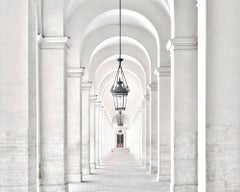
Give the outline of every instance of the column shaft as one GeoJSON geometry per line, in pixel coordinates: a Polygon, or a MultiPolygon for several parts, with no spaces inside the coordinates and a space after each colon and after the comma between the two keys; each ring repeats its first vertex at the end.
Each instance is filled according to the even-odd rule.
{"type": "Polygon", "coordinates": [[[43,38],[41,44],[40,83],[40,110],[41,144],[41,169],[42,167],[41,191],[45,192],[56,191],[67,191],[66,186],[66,150],[66,103],[66,82],[66,58],[67,38],[63,37],[55,37],[51,38],[43,38]]]}
{"type": "Polygon", "coordinates": [[[173,191],[187,191],[197,191],[197,42],[193,39],[175,39],[173,42],[174,49],[172,46],[172,58],[175,62],[172,65],[172,71],[174,75],[172,77],[173,85],[172,94],[173,103],[172,119],[173,117],[172,126],[172,161],[174,161],[172,165],[172,180],[171,180],[173,191]]]}
{"type": "Polygon", "coordinates": [[[198,61],[197,52],[197,10],[196,1],[192,0],[174,0],[174,15],[172,15],[172,38],[167,47],[171,50],[171,100],[172,104],[171,109],[171,161],[171,191],[178,192],[197,192],[198,175],[197,162],[197,116],[198,118],[197,109],[197,88],[198,84],[197,79],[197,59],[198,61]]]}
{"type": "Polygon", "coordinates": [[[239,11],[240,2],[232,0],[228,1],[218,0],[207,1],[207,54],[206,79],[207,83],[206,104],[206,118],[207,152],[207,192],[229,192],[240,191],[240,117],[240,88],[239,84],[240,80],[240,59],[239,54],[240,50],[239,37],[240,28],[239,23],[240,12],[239,11]]]}
{"type": "Polygon", "coordinates": [[[83,72],[83,68],[68,68],[67,97],[68,98],[67,105],[67,113],[68,117],[67,120],[68,124],[67,129],[67,136],[68,140],[67,144],[68,158],[68,182],[71,183],[81,182],[82,180],[82,167],[81,163],[82,151],[81,145],[82,141],[81,139],[82,133],[82,128],[81,121],[82,123],[81,111],[82,103],[81,98],[82,100],[81,93],[81,84],[83,72]]]}
{"type": "Polygon", "coordinates": [[[95,124],[96,122],[95,126],[96,134],[96,144],[95,142],[96,147],[95,145],[96,151],[96,166],[99,166],[100,164],[100,140],[99,136],[100,122],[100,110],[101,102],[97,101],[95,104],[96,112],[96,119],[95,124]]]}
{"type": "Polygon", "coordinates": [[[97,98],[96,96],[91,96],[90,99],[90,164],[91,170],[95,169],[96,167],[96,124],[95,120],[96,122],[96,117],[95,102],[97,98]]]}
{"type": "Polygon", "coordinates": [[[150,140],[151,142],[150,137],[150,97],[151,96],[147,95],[145,97],[145,104],[146,108],[145,111],[146,123],[145,127],[146,125],[146,168],[149,172],[150,170],[150,147],[151,145],[150,140]]]}
{"type": "Polygon", "coordinates": [[[157,113],[157,99],[158,101],[157,94],[157,89],[158,91],[157,83],[153,83],[149,85],[150,91],[150,102],[151,106],[150,111],[151,116],[150,125],[150,158],[151,156],[150,163],[150,172],[153,173],[157,173],[157,169],[158,165],[157,161],[158,155],[157,151],[158,149],[158,145],[157,147],[158,142],[158,138],[157,129],[158,131],[157,124],[157,118],[158,120],[157,113]]]}
{"type": "Polygon", "coordinates": [[[36,36],[36,6],[34,1],[28,0],[14,0],[10,1],[1,1],[0,10],[1,15],[0,20],[1,25],[0,30],[0,103],[0,152],[1,156],[0,161],[1,166],[0,177],[0,191],[16,192],[36,192],[36,181],[38,177],[36,170],[36,131],[37,127],[36,112],[36,36]]]}
{"type": "Polygon", "coordinates": [[[90,91],[92,84],[93,83],[87,82],[82,82],[82,171],[84,175],[86,175],[90,174],[90,91]]]}
{"type": "Polygon", "coordinates": [[[171,119],[170,108],[171,110],[170,101],[170,90],[171,86],[170,81],[170,66],[165,65],[167,66],[162,66],[157,69],[159,90],[158,91],[158,175],[157,180],[160,181],[169,182],[170,180],[170,173],[171,157],[170,153],[171,137],[171,119]]]}
{"type": "Polygon", "coordinates": [[[146,108],[145,101],[143,101],[142,104],[142,108],[141,112],[142,110],[141,116],[142,114],[142,164],[145,168],[146,164],[146,108]]]}

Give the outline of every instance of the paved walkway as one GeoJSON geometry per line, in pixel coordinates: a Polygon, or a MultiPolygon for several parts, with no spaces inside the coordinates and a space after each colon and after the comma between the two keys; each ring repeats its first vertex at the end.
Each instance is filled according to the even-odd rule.
{"type": "Polygon", "coordinates": [[[70,184],[70,192],[168,192],[169,187],[169,183],[161,183],[154,181],[156,178],[156,176],[150,174],[142,167],[136,161],[131,154],[127,153],[116,152],[112,152],[108,159],[105,161],[104,165],[95,169],[91,175],[83,177],[84,182],[79,184],[70,184]]]}

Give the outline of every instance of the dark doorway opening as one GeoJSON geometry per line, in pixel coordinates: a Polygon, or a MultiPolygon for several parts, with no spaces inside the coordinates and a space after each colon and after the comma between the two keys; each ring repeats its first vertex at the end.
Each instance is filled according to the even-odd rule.
{"type": "Polygon", "coordinates": [[[122,134],[117,134],[117,148],[123,148],[124,146],[124,135],[122,134]]]}

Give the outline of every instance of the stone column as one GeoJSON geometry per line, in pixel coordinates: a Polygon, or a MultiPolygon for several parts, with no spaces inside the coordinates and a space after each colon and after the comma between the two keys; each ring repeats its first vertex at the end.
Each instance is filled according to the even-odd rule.
{"type": "Polygon", "coordinates": [[[158,147],[157,145],[158,141],[157,130],[157,118],[158,120],[157,113],[157,100],[158,102],[157,94],[158,86],[157,88],[157,83],[152,83],[149,85],[150,93],[150,173],[157,173],[157,169],[158,165],[157,160],[157,151],[158,147]]]}
{"type": "Polygon", "coordinates": [[[95,104],[96,113],[95,120],[96,140],[95,146],[96,152],[95,151],[96,155],[96,166],[99,166],[100,164],[100,140],[99,136],[100,132],[99,134],[100,128],[100,113],[101,103],[100,101],[96,101],[95,104]]]}
{"type": "Polygon", "coordinates": [[[172,170],[171,187],[175,192],[181,191],[192,192],[197,191],[197,119],[197,42],[193,39],[173,39],[172,42],[172,49],[171,47],[172,56],[175,61],[172,65],[172,70],[174,75],[171,80],[173,85],[172,90],[172,112],[171,118],[173,119],[172,124],[171,132],[172,136],[172,154],[171,158],[172,160],[172,164],[171,168],[172,170]]]}
{"type": "Polygon", "coordinates": [[[105,161],[106,155],[106,147],[107,141],[106,143],[107,139],[106,135],[107,125],[106,112],[104,109],[103,116],[103,120],[102,135],[102,160],[105,161]]]}
{"type": "Polygon", "coordinates": [[[68,45],[68,38],[64,37],[54,37],[50,38],[42,38],[41,46],[40,83],[40,102],[41,140],[41,164],[42,170],[41,191],[50,191],[55,190],[62,191],[66,191],[66,181],[65,177],[66,173],[66,124],[66,91],[66,53],[68,45]]]}
{"type": "Polygon", "coordinates": [[[171,164],[171,186],[170,184],[171,191],[178,192],[196,192],[198,180],[197,179],[198,174],[197,167],[197,101],[197,59],[197,42],[196,38],[197,34],[197,12],[196,1],[190,0],[174,0],[174,14],[172,17],[172,23],[173,29],[172,34],[172,38],[169,42],[167,47],[171,52],[171,100],[172,104],[171,109],[171,164]]]}
{"type": "Polygon", "coordinates": [[[146,105],[144,100],[142,103],[142,107],[141,111],[143,112],[141,112],[142,118],[142,127],[141,125],[142,129],[142,166],[144,166],[145,168],[146,164],[146,105]]]}
{"type": "Polygon", "coordinates": [[[41,174],[42,178],[40,184],[42,192],[50,192],[54,191],[63,192],[67,191],[67,182],[66,178],[67,172],[67,159],[66,155],[67,147],[66,149],[67,138],[66,134],[67,130],[67,86],[66,57],[68,45],[68,39],[65,35],[64,28],[64,0],[42,0],[42,25],[43,37],[41,44],[40,58],[41,62],[39,67],[40,71],[40,109],[41,151],[41,174]]]}
{"type": "Polygon", "coordinates": [[[197,0],[198,14],[198,171],[198,191],[201,192],[206,192],[206,137],[206,15],[206,0],[200,0],[202,1],[197,0]]]}
{"type": "Polygon", "coordinates": [[[139,137],[139,163],[142,164],[142,161],[143,157],[142,159],[143,155],[142,153],[143,145],[142,141],[143,133],[142,135],[143,130],[142,123],[142,117],[141,113],[142,113],[141,107],[139,108],[138,121],[139,129],[138,133],[139,137]]]}
{"type": "Polygon", "coordinates": [[[82,82],[82,167],[83,175],[89,175],[90,173],[90,90],[92,86],[92,83],[90,82],[82,82]]]}
{"type": "Polygon", "coordinates": [[[67,136],[68,166],[68,182],[70,183],[74,183],[81,182],[82,180],[82,167],[81,162],[82,152],[82,148],[81,144],[82,142],[81,138],[82,134],[82,127],[81,123],[82,121],[81,112],[82,102],[81,85],[82,77],[84,73],[84,68],[68,68],[67,97],[68,98],[67,105],[67,113],[68,117],[67,122],[68,122],[67,131],[67,136]]]}
{"type": "Polygon", "coordinates": [[[56,191],[67,191],[66,186],[66,169],[67,165],[66,158],[66,129],[67,125],[66,116],[66,92],[67,94],[66,85],[66,55],[68,44],[68,38],[64,37],[53,37],[49,38],[42,38],[41,46],[40,83],[40,123],[41,131],[41,166],[42,170],[41,191],[46,192],[55,190],[56,191]]]}
{"type": "Polygon", "coordinates": [[[35,1],[29,0],[22,1],[16,0],[10,1],[1,1],[0,10],[0,21],[1,25],[0,30],[0,113],[0,169],[0,191],[5,192],[37,192],[36,181],[38,177],[36,170],[36,133],[37,127],[36,110],[37,112],[36,103],[36,36],[37,32],[36,25],[36,8],[35,1]]]}
{"type": "Polygon", "coordinates": [[[103,163],[104,149],[104,132],[103,134],[104,130],[105,123],[104,112],[104,108],[105,107],[101,106],[101,113],[100,124],[99,135],[99,139],[100,143],[99,141],[100,146],[99,144],[100,148],[99,147],[100,151],[99,149],[100,154],[99,152],[100,156],[99,154],[100,158],[99,156],[100,160],[100,165],[104,164],[103,163]]]}
{"type": "Polygon", "coordinates": [[[227,2],[223,0],[207,1],[207,50],[206,79],[207,83],[206,88],[206,110],[207,120],[206,118],[207,150],[207,192],[231,192],[240,191],[240,108],[240,88],[239,84],[240,80],[240,59],[239,54],[240,50],[239,37],[240,28],[239,23],[239,18],[240,14],[239,10],[240,2],[232,0],[227,2]]]}
{"type": "Polygon", "coordinates": [[[146,131],[146,168],[149,172],[150,170],[150,157],[151,159],[150,152],[150,147],[151,145],[150,140],[151,142],[150,137],[150,116],[151,118],[150,113],[150,97],[147,93],[147,95],[145,95],[145,106],[146,106],[145,110],[146,124],[145,123],[146,131]]]}
{"type": "Polygon", "coordinates": [[[94,96],[90,96],[90,166],[91,170],[92,170],[96,168],[96,122],[95,122],[96,120],[95,115],[96,117],[95,104],[97,97],[95,94],[94,96]]]}
{"type": "Polygon", "coordinates": [[[99,119],[98,134],[98,141],[99,145],[98,149],[99,159],[99,165],[103,164],[102,163],[102,131],[103,123],[102,112],[103,108],[101,104],[99,107],[99,119]]]}
{"type": "Polygon", "coordinates": [[[171,140],[171,119],[170,108],[171,110],[170,101],[170,86],[171,88],[170,79],[170,65],[165,65],[167,66],[162,66],[156,69],[156,72],[158,76],[158,83],[159,87],[158,92],[158,170],[157,179],[158,181],[169,182],[170,180],[170,176],[171,154],[170,150],[171,140]]]}

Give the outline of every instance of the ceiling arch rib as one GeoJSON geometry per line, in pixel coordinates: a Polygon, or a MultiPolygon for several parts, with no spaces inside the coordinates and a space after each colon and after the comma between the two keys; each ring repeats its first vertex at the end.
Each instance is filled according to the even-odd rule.
{"type": "MultiPolygon", "coordinates": [[[[116,73],[116,68],[118,65],[117,59],[115,58],[118,58],[118,55],[113,55],[103,60],[97,67],[98,68],[93,68],[90,70],[91,76],[89,77],[92,77],[93,81],[99,81],[98,76],[98,74],[104,74],[112,70],[114,70],[116,73]],[[95,76],[94,74],[95,71],[95,76]],[[114,65],[114,69],[113,67],[114,65]]],[[[138,76],[142,78],[144,77],[144,83],[146,83],[146,73],[141,63],[136,59],[128,55],[122,55],[122,56],[124,59],[124,61],[122,62],[126,63],[125,68],[131,71],[134,71],[138,76]],[[129,68],[130,67],[132,68],[129,68]]]]}
{"type": "MultiPolygon", "coordinates": [[[[65,10],[66,15],[65,16],[65,20],[68,22],[71,18],[83,4],[90,3],[88,2],[94,3],[94,0],[65,0],[65,10]]],[[[151,2],[149,3],[151,3],[153,7],[160,9],[160,11],[164,13],[165,14],[169,14],[170,10],[169,4],[168,0],[142,0],[141,3],[151,2]]],[[[116,1],[109,2],[109,0],[99,0],[99,2],[103,4],[107,7],[107,5],[112,6],[110,5],[114,5],[114,7],[118,8],[118,2],[116,1]]],[[[130,1],[134,4],[134,3],[138,3],[136,4],[139,5],[139,1],[135,0],[130,1]]],[[[122,6],[126,5],[128,2],[127,0],[122,2],[122,6]]],[[[89,10],[91,10],[90,8],[89,10]]]]}
{"type": "MultiPolygon", "coordinates": [[[[160,49],[161,59],[165,63],[169,62],[169,55],[165,47],[170,37],[170,21],[169,6],[166,0],[142,0],[140,4],[138,0],[133,0],[129,1],[123,1],[123,9],[126,9],[137,12],[147,18],[153,25],[156,29],[162,46],[164,48],[160,49]]],[[[67,25],[67,34],[71,36],[74,42],[79,42],[80,46],[83,42],[83,35],[87,27],[92,20],[103,13],[114,9],[118,9],[118,3],[114,1],[102,0],[96,1],[88,0],[83,3],[73,12],[69,15],[67,25]]],[[[152,71],[159,65],[159,61],[158,63],[153,63],[152,71]]]]}
{"type": "MultiPolygon", "coordinates": [[[[136,47],[142,51],[146,57],[149,64],[150,62],[150,57],[147,51],[143,45],[134,39],[126,36],[122,36],[122,44],[125,45],[125,44],[128,45],[136,47]]],[[[119,46],[119,37],[113,37],[105,40],[95,48],[90,58],[90,62],[89,63],[91,64],[92,58],[96,53],[105,48],[110,46],[115,45],[119,46]]],[[[89,66],[91,67],[91,65],[89,66]]]]}
{"type": "MultiPolygon", "coordinates": [[[[81,50],[82,55],[83,55],[81,59],[82,63],[87,63],[90,59],[91,56],[94,49],[106,39],[110,39],[114,37],[116,38],[116,44],[119,44],[118,37],[115,36],[110,32],[116,27],[112,25],[109,27],[104,27],[99,29],[93,33],[89,34],[86,38],[84,42],[82,52],[81,50]]],[[[146,31],[140,29],[135,27],[128,26],[124,26],[123,29],[123,35],[124,37],[126,33],[130,39],[133,39],[138,42],[145,48],[148,53],[151,60],[151,62],[157,63],[158,54],[156,42],[153,36],[146,31]]],[[[146,65],[143,67],[147,74],[150,74],[151,65],[150,67],[148,63],[142,63],[142,65],[146,65]]]]}
{"type": "MultiPolygon", "coordinates": [[[[100,65],[97,69],[95,74],[95,78],[93,80],[94,84],[96,84],[95,91],[98,92],[99,92],[99,88],[98,84],[101,84],[101,81],[110,73],[115,73],[116,75],[117,65],[117,63],[114,58],[114,60],[111,60],[100,65]],[[114,69],[113,70],[113,66],[116,66],[114,69]]],[[[125,67],[122,69],[125,71],[129,71],[133,73],[139,79],[141,83],[141,86],[144,92],[146,92],[146,76],[144,70],[140,67],[142,66],[137,64],[133,61],[128,60],[128,58],[124,57],[125,59],[125,67]]],[[[113,84],[113,79],[112,82],[113,84]]]]}
{"type": "MultiPolygon", "coordinates": [[[[159,38],[157,32],[157,31],[153,25],[147,18],[140,14],[134,11],[125,9],[122,9],[122,24],[127,25],[136,26],[141,28],[147,31],[155,37],[156,42],[159,42],[159,38]]],[[[103,13],[99,15],[91,21],[88,26],[84,33],[83,38],[84,39],[90,33],[104,26],[115,25],[119,25],[119,18],[118,20],[119,14],[119,10],[117,9],[113,10],[111,10],[103,13]]]]}
{"type": "MultiPolygon", "coordinates": [[[[98,46],[92,54],[91,58],[90,59],[90,64],[89,71],[94,72],[102,61],[110,56],[117,55],[119,51],[118,43],[117,45],[118,38],[116,37],[114,38],[109,39],[111,40],[106,41],[98,46]]],[[[126,53],[130,55],[141,63],[143,63],[143,67],[145,72],[149,73],[149,69],[145,66],[150,66],[151,61],[148,53],[144,47],[140,44],[134,40],[130,38],[123,38],[122,47],[122,51],[123,55],[126,53]]],[[[87,73],[86,77],[88,78],[89,76],[87,73]]]]}

